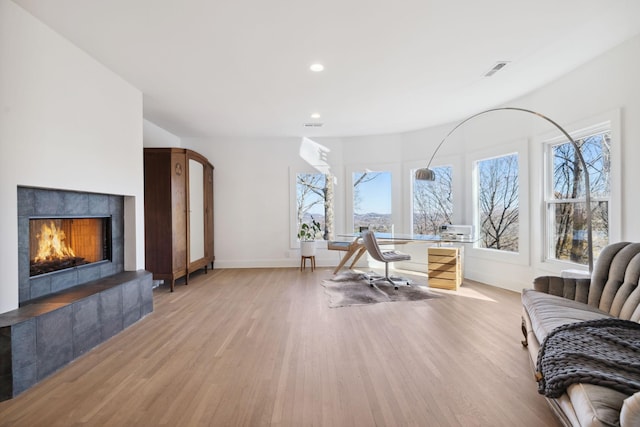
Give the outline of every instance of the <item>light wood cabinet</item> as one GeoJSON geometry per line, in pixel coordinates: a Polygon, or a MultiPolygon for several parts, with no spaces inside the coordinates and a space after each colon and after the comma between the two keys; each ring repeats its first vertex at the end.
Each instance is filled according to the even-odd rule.
{"type": "Polygon", "coordinates": [[[154,280],[169,280],[173,292],[176,279],[185,276],[188,283],[190,273],[203,268],[207,271],[209,265],[213,268],[214,257],[213,214],[213,167],[205,157],[191,150],[176,148],[144,148],[145,201],[145,268],[153,274],[154,280]]]}
{"type": "Polygon", "coordinates": [[[429,287],[453,290],[457,290],[462,282],[462,271],[461,248],[453,247],[428,247],[428,283],[429,287]]]}

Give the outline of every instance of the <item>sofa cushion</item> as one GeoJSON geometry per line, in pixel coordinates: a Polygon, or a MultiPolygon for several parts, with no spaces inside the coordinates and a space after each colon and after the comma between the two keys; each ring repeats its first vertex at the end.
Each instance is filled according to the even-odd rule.
{"type": "Polygon", "coordinates": [[[596,385],[579,383],[568,387],[567,392],[581,425],[585,427],[620,426],[620,413],[624,399],[629,396],[620,392],[604,387],[596,385]]]}
{"type": "Polygon", "coordinates": [[[532,324],[534,333],[538,341],[542,343],[544,339],[553,329],[564,324],[596,319],[613,317],[611,315],[598,309],[585,304],[564,298],[528,289],[524,289],[522,295],[522,302],[530,317],[532,324]]]}

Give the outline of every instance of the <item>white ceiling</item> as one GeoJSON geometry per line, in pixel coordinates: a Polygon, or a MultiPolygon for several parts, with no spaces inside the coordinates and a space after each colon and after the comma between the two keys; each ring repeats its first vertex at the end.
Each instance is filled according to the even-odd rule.
{"type": "Polygon", "coordinates": [[[13,0],[143,92],[145,118],[179,136],[345,136],[401,132],[444,123],[508,101],[536,89],[640,32],[640,1],[634,0],[310,0],[13,0]],[[510,63],[493,77],[482,77],[498,60],[510,63]],[[308,67],[316,61],[325,64],[325,72],[313,74],[308,67]],[[325,124],[320,128],[305,128],[302,124],[317,121],[325,124]],[[309,118],[315,112],[322,114],[319,120],[309,118]]]}

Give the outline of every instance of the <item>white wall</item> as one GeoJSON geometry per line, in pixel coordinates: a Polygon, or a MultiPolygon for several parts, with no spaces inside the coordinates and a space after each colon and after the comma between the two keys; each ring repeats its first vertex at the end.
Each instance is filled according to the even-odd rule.
{"type": "Polygon", "coordinates": [[[144,147],[167,148],[174,147],[178,148],[181,147],[181,139],[177,136],[169,132],[150,121],[145,119],[143,122],[143,143],[144,147]]]}
{"type": "Polygon", "coordinates": [[[144,268],[144,229],[142,125],[142,97],[140,92],[10,1],[0,0],[0,182],[2,253],[0,257],[0,313],[16,308],[18,304],[17,209],[17,186],[32,186],[125,195],[125,268],[130,270],[144,268]]]}
{"type": "MultiPolygon", "coordinates": [[[[201,152],[215,164],[216,262],[219,267],[296,266],[298,260],[290,242],[289,170],[303,167],[297,154],[299,139],[242,140],[228,139],[183,139],[183,146],[201,152]]],[[[568,129],[603,113],[620,109],[622,118],[622,152],[617,154],[621,159],[621,174],[622,200],[614,201],[621,206],[619,239],[640,241],[640,222],[636,220],[640,199],[634,196],[633,190],[640,178],[640,169],[634,165],[640,154],[640,80],[640,37],[636,37],[548,86],[507,104],[542,112],[568,129]]],[[[464,194],[462,212],[455,215],[464,223],[471,223],[471,208],[468,197],[471,175],[464,170],[465,155],[492,147],[522,141],[528,144],[529,202],[525,237],[521,243],[529,254],[524,262],[508,262],[466,251],[465,270],[466,277],[514,290],[528,287],[536,275],[559,272],[561,267],[544,265],[540,260],[541,241],[540,207],[542,157],[539,150],[541,136],[556,130],[542,119],[522,113],[503,112],[471,121],[449,138],[436,159],[457,157],[462,179],[455,189],[464,194]]],[[[396,165],[406,171],[410,165],[427,161],[437,144],[456,123],[397,135],[367,136],[327,140],[332,149],[332,166],[340,173],[336,209],[337,219],[344,225],[346,216],[345,207],[344,173],[352,166],[367,163],[396,165]]],[[[338,255],[322,253],[319,261],[326,265],[335,265],[338,255]]],[[[408,205],[407,178],[403,183],[400,209],[408,205]]],[[[409,213],[405,211],[403,225],[407,225],[409,213]]]]}
{"type": "MultiPolygon", "coordinates": [[[[291,267],[299,265],[299,255],[291,243],[290,212],[290,171],[313,171],[299,156],[301,138],[263,139],[229,139],[213,140],[193,138],[183,138],[183,147],[191,149],[205,156],[214,166],[214,222],[216,267],[230,268],[237,267],[291,267]]],[[[339,140],[327,140],[323,142],[329,149],[329,161],[334,167],[338,180],[342,180],[341,155],[339,140]]],[[[318,264],[324,263],[324,257],[331,257],[331,262],[336,263],[335,253],[328,254],[323,250],[318,256],[318,264]]],[[[337,205],[341,206],[344,196],[342,190],[336,193],[337,205]]]]}

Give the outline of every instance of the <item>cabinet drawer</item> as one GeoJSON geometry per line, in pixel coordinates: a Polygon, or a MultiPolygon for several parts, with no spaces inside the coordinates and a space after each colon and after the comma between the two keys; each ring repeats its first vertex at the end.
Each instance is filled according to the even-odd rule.
{"type": "Polygon", "coordinates": [[[453,270],[444,271],[436,270],[432,270],[430,269],[428,274],[429,280],[430,280],[434,278],[452,280],[457,280],[460,276],[459,271],[453,270]]]}
{"type": "Polygon", "coordinates": [[[459,248],[451,247],[452,248],[446,247],[448,248],[438,247],[429,247],[428,249],[428,253],[431,257],[431,255],[436,256],[457,256],[459,253],[459,248]]]}
{"type": "Polygon", "coordinates": [[[455,280],[451,280],[434,278],[429,278],[428,285],[429,283],[429,287],[441,289],[454,290],[458,290],[459,286],[459,282],[455,280]]]}

